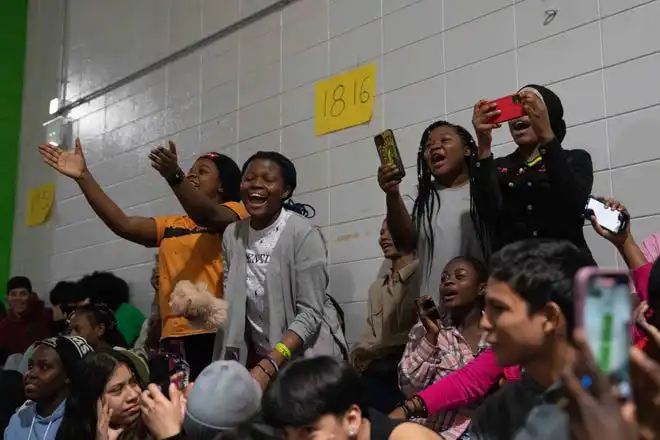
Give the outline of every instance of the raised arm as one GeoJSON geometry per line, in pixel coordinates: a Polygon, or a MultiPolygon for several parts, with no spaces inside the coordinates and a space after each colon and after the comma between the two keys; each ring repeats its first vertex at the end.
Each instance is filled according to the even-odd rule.
{"type": "Polygon", "coordinates": [[[481,100],[473,107],[473,126],[477,135],[478,156],[476,161],[469,171],[471,180],[472,192],[479,217],[485,220],[491,227],[498,224],[503,215],[504,209],[504,203],[498,179],[497,171],[491,149],[492,143],[492,130],[500,127],[500,124],[489,123],[501,113],[496,107],[495,103],[485,100],[481,100]]]}
{"type": "Polygon", "coordinates": [[[146,246],[157,246],[158,240],[156,223],[153,219],[149,218],[126,215],[122,209],[109,198],[96,181],[87,168],[84,157],[80,140],[76,138],[75,145],[75,150],[71,152],[65,151],[58,147],[48,144],[43,144],[39,146],[44,162],[62,174],[75,180],[78,184],[89,205],[104,223],[117,235],[127,240],[146,246]]]}
{"type": "Polygon", "coordinates": [[[525,112],[528,116],[531,126],[539,140],[539,151],[544,163],[548,177],[558,200],[570,211],[581,215],[593,184],[593,166],[590,155],[586,151],[580,150],[572,150],[568,156],[561,146],[561,142],[556,136],[551,126],[547,107],[537,93],[522,90],[520,97],[525,112]]]}
{"type": "Polygon", "coordinates": [[[184,174],[178,164],[178,158],[175,144],[169,140],[169,148],[159,147],[151,151],[149,157],[152,162],[152,167],[162,175],[170,185],[177,198],[188,215],[199,225],[208,227],[222,234],[228,225],[240,219],[238,214],[230,208],[219,203],[198,190],[188,181],[184,178],[184,174]]]}
{"type": "MultiPolygon", "coordinates": [[[[636,243],[631,233],[630,224],[629,220],[624,231],[618,234],[615,234],[601,227],[596,217],[592,216],[590,219],[592,226],[596,233],[614,245],[630,270],[633,271],[642,267],[648,264],[648,262],[642,251],[636,243]]],[[[625,206],[613,198],[599,197],[598,199],[605,204],[608,209],[621,212],[627,213],[625,206]]]]}
{"type": "Polygon", "coordinates": [[[406,252],[410,252],[416,249],[418,234],[409,211],[406,206],[400,193],[399,188],[401,181],[398,175],[398,169],[396,165],[381,165],[378,170],[378,181],[379,185],[386,195],[386,215],[388,226],[395,245],[398,249],[406,252]]]}

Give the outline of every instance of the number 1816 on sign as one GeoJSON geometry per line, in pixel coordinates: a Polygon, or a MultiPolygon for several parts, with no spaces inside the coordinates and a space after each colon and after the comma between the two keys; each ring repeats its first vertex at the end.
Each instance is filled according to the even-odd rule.
{"type": "Polygon", "coordinates": [[[315,132],[317,136],[365,123],[371,120],[373,113],[376,73],[376,67],[375,62],[316,83],[315,91],[315,132]]]}

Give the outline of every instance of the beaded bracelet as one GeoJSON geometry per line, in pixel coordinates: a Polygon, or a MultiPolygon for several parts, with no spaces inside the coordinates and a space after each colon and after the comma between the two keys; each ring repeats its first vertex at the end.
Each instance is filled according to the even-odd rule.
{"type": "Polygon", "coordinates": [[[402,408],[407,419],[416,418],[428,418],[428,410],[426,404],[422,398],[417,395],[405,400],[402,406],[402,408]]]}

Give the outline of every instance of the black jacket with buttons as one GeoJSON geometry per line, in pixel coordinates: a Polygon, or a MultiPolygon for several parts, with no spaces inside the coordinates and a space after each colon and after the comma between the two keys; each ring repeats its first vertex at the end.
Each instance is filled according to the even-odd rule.
{"type": "Polygon", "coordinates": [[[570,241],[590,254],[583,232],[585,206],[593,186],[593,167],[590,155],[585,150],[564,150],[556,139],[538,148],[542,159],[529,166],[517,151],[495,160],[492,156],[476,162],[472,175],[473,195],[478,215],[487,227],[491,250],[494,252],[505,245],[516,241],[533,237],[563,239],[570,241]]]}

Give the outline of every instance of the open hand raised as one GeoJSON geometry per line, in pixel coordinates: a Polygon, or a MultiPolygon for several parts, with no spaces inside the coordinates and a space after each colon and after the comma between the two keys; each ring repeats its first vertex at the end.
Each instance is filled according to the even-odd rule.
{"type": "Polygon", "coordinates": [[[71,178],[78,180],[83,178],[87,172],[87,168],[80,139],[76,137],[75,144],[75,148],[73,152],[66,151],[59,147],[48,143],[39,145],[39,151],[43,157],[44,162],[62,174],[71,178]]]}

